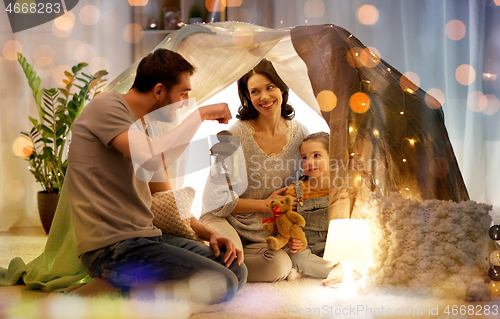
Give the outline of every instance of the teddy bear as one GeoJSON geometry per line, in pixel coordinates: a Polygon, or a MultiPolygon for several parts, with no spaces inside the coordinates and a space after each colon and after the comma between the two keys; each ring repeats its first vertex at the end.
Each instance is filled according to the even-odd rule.
{"type": "Polygon", "coordinates": [[[269,248],[276,251],[285,246],[292,237],[300,240],[303,242],[303,246],[299,251],[304,250],[307,246],[307,240],[303,231],[301,228],[305,226],[305,218],[296,212],[292,211],[293,197],[288,195],[283,199],[274,200],[269,204],[274,214],[270,219],[263,219],[263,227],[264,231],[272,233],[278,231],[279,233],[276,237],[270,236],[266,239],[266,243],[269,248]]]}

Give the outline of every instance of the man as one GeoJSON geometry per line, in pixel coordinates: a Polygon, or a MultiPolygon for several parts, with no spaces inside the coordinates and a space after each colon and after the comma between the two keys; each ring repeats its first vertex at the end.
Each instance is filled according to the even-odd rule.
{"type": "Polygon", "coordinates": [[[223,103],[201,107],[186,118],[180,125],[167,135],[153,139],[142,129],[134,128],[135,123],[148,123],[144,119],[158,111],[167,122],[174,119],[178,110],[188,98],[191,89],[190,78],[195,68],[177,53],[163,49],[159,49],[143,58],[139,65],[134,84],[128,93],[122,95],[116,92],[100,94],[86,106],[74,125],[69,155],[68,176],[68,186],[77,240],[77,251],[88,274],[93,278],[90,283],[73,289],[72,293],[83,295],[94,295],[108,290],[153,287],[156,283],[171,280],[182,280],[207,271],[219,278],[209,302],[230,300],[239,288],[245,285],[247,272],[242,260],[242,252],[236,248],[232,242],[199,222],[196,218],[191,218],[191,226],[199,237],[209,242],[210,247],[198,242],[175,236],[164,235],[152,224],[153,216],[150,210],[152,193],[171,189],[167,177],[161,182],[147,182],[157,180],[158,169],[167,166],[181,153],[203,120],[216,120],[221,123],[226,123],[232,118],[227,104],[223,103]],[[145,169],[149,173],[136,175],[137,171],[145,169]],[[143,176],[151,176],[147,181],[143,176]]]}

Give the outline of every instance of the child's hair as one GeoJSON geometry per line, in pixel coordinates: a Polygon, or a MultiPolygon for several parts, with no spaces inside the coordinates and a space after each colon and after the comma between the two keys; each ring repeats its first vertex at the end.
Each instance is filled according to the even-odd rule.
{"type": "Polygon", "coordinates": [[[319,141],[322,143],[326,151],[329,152],[329,144],[330,136],[328,133],[324,132],[316,132],[318,133],[313,133],[304,138],[301,144],[300,143],[299,149],[300,149],[303,143],[310,140],[319,141]]]}

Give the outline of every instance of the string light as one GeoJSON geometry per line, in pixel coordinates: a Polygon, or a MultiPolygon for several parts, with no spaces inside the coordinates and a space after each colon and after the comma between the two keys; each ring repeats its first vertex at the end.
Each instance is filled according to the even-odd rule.
{"type": "Polygon", "coordinates": [[[307,20],[305,20],[305,26],[307,26],[307,20]]]}
{"type": "Polygon", "coordinates": [[[415,142],[415,140],[414,139],[410,139],[408,140],[411,145],[413,146],[415,142]]]}
{"type": "Polygon", "coordinates": [[[355,129],[351,126],[349,126],[349,132],[353,132],[354,130],[355,129]]]}
{"type": "Polygon", "coordinates": [[[404,115],[404,112],[402,111],[399,113],[402,115],[404,115]]]}
{"type": "Polygon", "coordinates": [[[404,188],[408,191],[409,191],[409,188],[404,188]]]}
{"type": "Polygon", "coordinates": [[[404,162],[408,161],[404,158],[403,161],[404,162]]]}

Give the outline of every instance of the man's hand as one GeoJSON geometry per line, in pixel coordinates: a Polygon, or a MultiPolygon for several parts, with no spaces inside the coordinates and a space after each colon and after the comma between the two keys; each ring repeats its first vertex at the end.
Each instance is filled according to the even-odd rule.
{"type": "Polygon", "coordinates": [[[214,234],[210,237],[209,244],[214,252],[215,257],[220,257],[220,247],[225,246],[226,250],[224,258],[225,267],[229,268],[229,267],[236,258],[237,264],[241,265],[243,258],[243,253],[241,250],[237,249],[233,242],[227,238],[222,236],[218,234],[214,234]]]}
{"type": "Polygon", "coordinates": [[[199,108],[200,115],[203,120],[216,120],[220,123],[227,124],[232,117],[231,113],[227,104],[228,103],[219,103],[205,106],[199,108]]]}
{"type": "Polygon", "coordinates": [[[290,252],[291,253],[295,253],[299,251],[299,250],[303,248],[303,242],[300,240],[295,238],[291,238],[288,243],[289,248],[290,252]]]}

